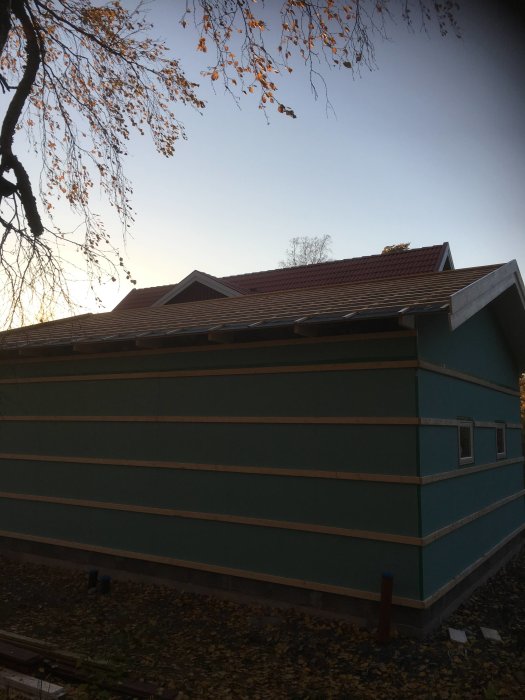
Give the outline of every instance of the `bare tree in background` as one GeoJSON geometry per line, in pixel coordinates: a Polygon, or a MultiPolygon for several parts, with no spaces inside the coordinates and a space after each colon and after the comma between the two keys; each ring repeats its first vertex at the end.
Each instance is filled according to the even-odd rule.
{"type": "Polygon", "coordinates": [[[290,238],[289,246],[286,252],[286,256],[284,260],[280,261],[279,266],[284,268],[325,262],[330,260],[332,240],[330,235],[326,234],[322,236],[307,237],[309,236],[297,237],[290,238]]]}
{"type": "Polygon", "coordinates": [[[195,50],[207,56],[207,68],[191,78],[179,59],[171,57],[164,43],[153,38],[144,3],[129,11],[117,0],[0,0],[0,108],[2,112],[0,132],[0,296],[0,326],[25,322],[30,304],[38,316],[49,317],[58,298],[70,303],[68,282],[84,275],[94,289],[104,279],[117,279],[120,271],[131,279],[113,238],[91,207],[91,193],[100,189],[119,215],[124,236],[133,220],[130,185],[123,167],[131,132],[149,133],[159,154],[172,157],[177,140],[186,135],[173,109],[182,105],[204,109],[197,80],[219,81],[236,100],[253,93],[263,111],[274,109],[281,114],[295,118],[294,110],[279,97],[284,78],[302,64],[306,69],[313,91],[324,87],[321,66],[346,69],[358,75],[362,66],[375,67],[374,43],[378,37],[386,37],[388,24],[397,21],[424,27],[433,19],[443,35],[450,29],[457,33],[456,15],[457,3],[452,0],[281,0],[277,16],[275,4],[245,0],[191,0],[186,3],[173,3],[173,22],[195,35],[195,50]],[[79,217],[74,231],[61,230],[55,218],[59,199],[79,217]],[[41,165],[40,177],[30,176],[26,154],[28,143],[41,165]],[[21,148],[17,134],[25,134],[27,141],[21,148]]]}

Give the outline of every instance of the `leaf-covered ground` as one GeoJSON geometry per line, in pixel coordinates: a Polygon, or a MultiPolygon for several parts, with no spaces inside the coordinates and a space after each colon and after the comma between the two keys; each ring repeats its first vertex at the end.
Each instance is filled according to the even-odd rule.
{"type": "MultiPolygon", "coordinates": [[[[175,587],[113,580],[111,595],[88,595],[84,573],[0,559],[0,628],[58,644],[61,648],[108,660],[119,669],[130,671],[135,679],[143,679],[176,691],[180,700],[197,698],[310,699],[338,698],[362,700],[384,698],[417,699],[525,698],[525,550],[465,603],[437,632],[423,641],[397,637],[387,646],[377,646],[371,633],[357,629],[346,622],[322,619],[292,611],[245,605],[179,591],[175,587]],[[465,646],[448,640],[448,626],[467,630],[468,642],[465,646]],[[479,626],[498,629],[503,642],[493,642],[483,639],[479,626]]],[[[71,688],[70,698],[108,698],[112,695],[93,687],[71,688]]]]}

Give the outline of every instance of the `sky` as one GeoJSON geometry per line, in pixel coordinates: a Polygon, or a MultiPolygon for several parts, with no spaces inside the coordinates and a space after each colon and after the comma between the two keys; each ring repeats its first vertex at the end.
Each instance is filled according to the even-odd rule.
{"type": "MultiPolygon", "coordinates": [[[[434,25],[429,32],[409,31],[404,24],[390,25],[390,41],[376,40],[377,69],[354,79],[349,71],[324,70],[332,111],[322,94],[315,101],[305,72],[297,72],[281,87],[283,101],[295,109],[297,120],[271,112],[268,124],[253,97],[242,101],[240,110],[228,95],[202,78],[202,95],[208,104],[201,114],[190,110],[176,111],[186,128],[189,140],[179,143],[174,157],[168,160],[156,154],[149,138],[133,138],[126,167],[134,186],[133,205],[138,215],[126,245],[126,260],[139,287],[175,283],[195,269],[219,276],[275,268],[284,256],[291,236],[331,235],[333,260],[378,253],[387,245],[409,241],[414,248],[449,241],[456,268],[516,260],[525,272],[525,46],[522,16],[510,9],[512,3],[467,0],[460,5],[461,40],[452,35],[442,38],[434,25]]],[[[149,13],[157,36],[163,37],[187,68],[199,71],[201,56],[194,51],[195,36],[179,27],[180,6],[170,0],[154,0],[149,13]]],[[[104,304],[99,309],[79,292],[78,300],[89,310],[110,310],[132,287],[127,283],[105,285],[99,292],[104,304]]],[[[119,238],[119,228],[107,206],[95,201],[95,205],[119,238]]]]}

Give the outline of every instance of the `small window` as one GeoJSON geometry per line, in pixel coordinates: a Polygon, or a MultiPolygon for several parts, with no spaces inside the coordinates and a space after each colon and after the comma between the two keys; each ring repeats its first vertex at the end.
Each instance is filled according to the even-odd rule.
{"type": "Polygon", "coordinates": [[[472,423],[465,423],[459,423],[458,430],[459,456],[459,464],[461,465],[471,463],[474,461],[473,443],[473,427],[472,423]]]}
{"type": "Polygon", "coordinates": [[[506,455],[506,434],[505,425],[501,425],[496,427],[496,446],[497,458],[504,458],[506,455]]]}

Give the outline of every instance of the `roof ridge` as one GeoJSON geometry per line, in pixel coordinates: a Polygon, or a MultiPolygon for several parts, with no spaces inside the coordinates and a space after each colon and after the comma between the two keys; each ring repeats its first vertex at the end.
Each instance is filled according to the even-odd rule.
{"type": "Polygon", "coordinates": [[[295,270],[304,270],[314,266],[319,267],[332,264],[369,259],[388,255],[391,260],[391,256],[418,252],[435,248],[442,248],[449,244],[446,242],[443,243],[411,249],[396,251],[386,254],[382,253],[353,257],[325,261],[317,263],[310,263],[302,265],[297,265],[286,267],[280,267],[231,275],[226,275],[216,279],[230,279],[236,277],[243,277],[252,275],[263,274],[271,272],[289,272],[295,270]]]}

